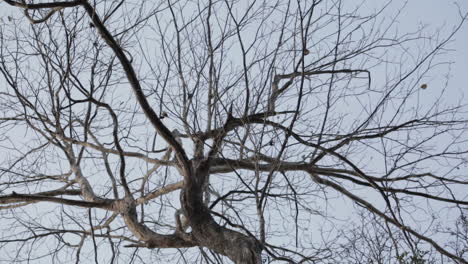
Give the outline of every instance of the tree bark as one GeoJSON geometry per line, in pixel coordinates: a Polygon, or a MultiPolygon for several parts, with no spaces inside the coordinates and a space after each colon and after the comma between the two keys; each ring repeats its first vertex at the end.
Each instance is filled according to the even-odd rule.
{"type": "Polygon", "coordinates": [[[233,261],[238,264],[257,264],[261,263],[261,255],[262,247],[256,238],[248,236],[239,232],[228,229],[219,225],[213,218],[208,208],[203,202],[203,190],[202,186],[207,179],[209,172],[209,166],[208,161],[200,162],[192,161],[192,169],[190,175],[185,175],[186,183],[181,198],[182,207],[192,229],[192,233],[195,239],[201,246],[209,248],[220,254],[227,256],[233,261]]]}

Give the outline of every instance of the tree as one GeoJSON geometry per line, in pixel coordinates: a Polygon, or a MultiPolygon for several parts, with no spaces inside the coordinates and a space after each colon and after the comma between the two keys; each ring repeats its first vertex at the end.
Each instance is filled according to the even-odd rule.
{"type": "Polygon", "coordinates": [[[0,101],[2,110],[1,212],[2,216],[1,261],[30,262],[50,259],[56,262],[163,262],[250,263],[269,261],[300,263],[427,263],[440,260],[467,264],[467,165],[466,105],[448,100],[445,80],[428,78],[447,69],[446,48],[467,17],[460,15],[460,23],[447,34],[431,31],[399,34],[396,30],[398,14],[389,19],[387,10],[395,6],[390,2],[375,10],[367,2],[349,4],[339,0],[287,1],[172,1],[24,1],[4,0],[1,7],[13,6],[16,13],[1,24],[0,70],[3,76],[0,101]]]}

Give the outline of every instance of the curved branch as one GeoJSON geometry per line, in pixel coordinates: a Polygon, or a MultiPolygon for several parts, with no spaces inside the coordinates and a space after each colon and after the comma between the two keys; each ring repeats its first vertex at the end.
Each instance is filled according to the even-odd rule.
{"type": "Polygon", "coordinates": [[[328,186],[332,188],[346,196],[358,204],[362,205],[370,211],[374,213],[382,218],[386,221],[392,224],[400,229],[405,232],[407,232],[416,237],[428,243],[436,249],[437,251],[446,256],[461,263],[467,264],[468,262],[462,258],[451,253],[447,251],[437,243],[433,240],[415,231],[409,227],[400,223],[395,219],[386,215],[371,204],[363,199],[353,194],[341,186],[335,183],[319,177],[312,172],[309,172],[309,174],[314,181],[320,184],[328,186]]]}
{"type": "Polygon", "coordinates": [[[112,35],[104,25],[93,7],[86,0],[82,2],[82,4],[85,10],[103,39],[113,51],[119,60],[125,72],[127,78],[135,95],[138,102],[144,113],[156,130],[174,150],[176,156],[180,163],[181,168],[185,171],[185,175],[189,175],[191,168],[190,163],[185,151],[182,146],[166,126],[162,122],[149,103],[144,93],[134,69],[122,48],[117,42],[112,35]]]}
{"type": "Polygon", "coordinates": [[[114,201],[107,199],[103,199],[98,202],[92,202],[60,198],[43,195],[19,194],[14,192],[10,195],[0,196],[0,203],[4,204],[5,203],[33,202],[39,202],[41,201],[57,203],[61,204],[81,207],[88,208],[98,208],[108,210],[113,210],[112,206],[114,201]]]}
{"type": "Polygon", "coordinates": [[[54,8],[58,8],[75,7],[81,5],[83,1],[82,0],[68,1],[61,1],[45,2],[41,3],[29,4],[23,2],[19,2],[10,0],[3,0],[9,5],[26,9],[39,9],[54,8]]]}

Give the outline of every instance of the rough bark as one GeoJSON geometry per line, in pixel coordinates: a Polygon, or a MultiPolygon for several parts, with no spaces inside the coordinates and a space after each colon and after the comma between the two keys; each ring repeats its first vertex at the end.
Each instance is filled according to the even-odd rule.
{"type": "Polygon", "coordinates": [[[250,237],[239,232],[234,231],[221,226],[214,220],[208,208],[203,202],[203,189],[202,187],[208,176],[209,170],[208,161],[200,162],[192,161],[192,175],[185,175],[186,182],[181,199],[182,207],[191,227],[194,238],[200,245],[211,249],[220,254],[227,256],[236,263],[241,264],[256,264],[261,263],[261,255],[262,247],[256,238],[250,237]]]}

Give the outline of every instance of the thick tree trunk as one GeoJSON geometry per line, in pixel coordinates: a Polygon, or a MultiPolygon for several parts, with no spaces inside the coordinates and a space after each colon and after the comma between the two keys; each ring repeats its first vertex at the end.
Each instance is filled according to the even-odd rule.
{"type": "Polygon", "coordinates": [[[199,245],[213,250],[218,253],[228,257],[237,264],[257,264],[261,263],[261,255],[262,247],[256,238],[245,235],[239,232],[228,229],[219,225],[212,217],[207,207],[203,202],[203,184],[207,178],[209,168],[206,163],[202,162],[200,166],[195,166],[196,162],[192,162],[192,175],[186,175],[186,184],[181,199],[182,207],[192,229],[192,233],[199,245]]]}

